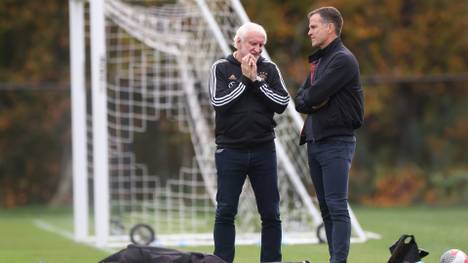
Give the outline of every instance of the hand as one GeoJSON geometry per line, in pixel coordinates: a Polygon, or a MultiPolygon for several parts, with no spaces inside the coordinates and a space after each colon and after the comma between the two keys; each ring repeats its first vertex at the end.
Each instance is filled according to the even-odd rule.
{"type": "Polygon", "coordinates": [[[257,76],[257,72],[256,59],[253,55],[249,54],[242,58],[241,63],[241,67],[243,75],[245,75],[245,76],[253,81],[255,81],[255,80],[257,76]]]}
{"type": "Polygon", "coordinates": [[[312,108],[313,110],[317,110],[321,108],[327,104],[329,100],[329,98],[327,98],[327,99],[321,102],[320,104],[312,106],[312,108]]]}

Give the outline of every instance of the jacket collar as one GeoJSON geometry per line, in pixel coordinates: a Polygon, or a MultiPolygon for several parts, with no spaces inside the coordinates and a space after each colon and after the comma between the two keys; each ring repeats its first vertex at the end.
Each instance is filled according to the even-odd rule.
{"type": "Polygon", "coordinates": [[[341,41],[340,37],[336,37],[329,45],[328,44],[325,48],[317,50],[317,51],[310,55],[309,56],[309,63],[311,63],[328,54],[334,51],[337,47],[341,45],[342,41],[341,41]]]}

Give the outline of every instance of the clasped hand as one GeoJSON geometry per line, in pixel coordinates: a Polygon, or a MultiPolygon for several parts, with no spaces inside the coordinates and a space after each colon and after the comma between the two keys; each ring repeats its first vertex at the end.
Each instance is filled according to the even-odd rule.
{"type": "Polygon", "coordinates": [[[243,75],[244,75],[248,78],[253,81],[255,81],[257,76],[257,64],[256,66],[257,59],[251,54],[247,54],[249,55],[244,56],[241,61],[241,67],[243,75]]]}

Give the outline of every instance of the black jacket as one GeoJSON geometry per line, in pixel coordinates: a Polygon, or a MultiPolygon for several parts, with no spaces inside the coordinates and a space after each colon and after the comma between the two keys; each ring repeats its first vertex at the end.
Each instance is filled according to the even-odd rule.
{"type": "Polygon", "coordinates": [[[319,141],[329,137],[340,136],[353,136],[356,129],[362,126],[364,110],[363,92],[360,81],[360,75],[358,62],[354,56],[343,44],[340,38],[337,38],[325,48],[320,50],[309,56],[309,63],[317,65],[313,78],[309,76],[304,83],[299,89],[295,99],[296,111],[308,114],[301,137],[300,145],[307,141],[319,141]],[[321,107],[316,107],[325,102],[327,102],[321,107]]]}
{"type": "Polygon", "coordinates": [[[275,137],[274,130],[276,124],[273,118],[274,113],[282,113],[286,108],[289,101],[289,96],[280,72],[277,66],[272,62],[261,57],[257,61],[257,70],[258,76],[256,81],[252,81],[242,74],[240,63],[231,55],[226,58],[218,60],[212,65],[209,83],[209,87],[210,101],[216,112],[215,121],[215,132],[216,142],[219,147],[236,148],[250,148],[265,144],[272,143],[275,137]]]}

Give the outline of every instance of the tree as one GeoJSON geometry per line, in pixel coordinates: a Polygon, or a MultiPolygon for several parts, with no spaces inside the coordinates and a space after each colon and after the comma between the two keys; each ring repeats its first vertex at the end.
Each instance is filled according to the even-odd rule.
{"type": "MultiPolygon", "coordinates": [[[[462,1],[440,0],[354,0],[304,1],[259,0],[242,2],[251,20],[265,26],[268,34],[267,48],[270,55],[280,67],[292,96],[307,74],[307,55],[313,52],[307,34],[307,12],[319,6],[335,6],[342,12],[345,21],[342,38],[359,60],[363,77],[366,101],[365,126],[358,132],[359,142],[351,178],[352,199],[356,201],[376,202],[391,198],[391,194],[378,190],[396,182],[403,182],[396,189],[404,189],[405,185],[419,186],[422,179],[423,187],[414,195],[408,197],[410,202],[437,200],[446,196],[446,200],[457,201],[451,191],[463,189],[468,192],[467,172],[468,112],[468,52],[467,29],[468,6],[462,1]],[[455,188],[443,182],[456,182],[466,188],[455,188]]],[[[67,1],[60,0],[38,1],[0,0],[0,110],[0,203],[7,206],[48,201],[56,190],[63,164],[60,160],[70,153],[69,91],[65,88],[69,82],[68,18],[67,1]],[[5,83],[15,83],[28,88],[11,90],[5,83]]]]}
{"type": "Polygon", "coordinates": [[[0,2],[0,88],[0,204],[4,206],[13,206],[46,201],[54,194],[61,169],[61,156],[68,153],[66,145],[69,145],[69,98],[67,89],[59,88],[61,83],[68,83],[68,28],[67,1],[17,1],[8,0],[0,2]],[[48,83],[46,86],[38,83],[48,83]],[[51,87],[45,90],[44,86],[51,87]],[[6,83],[17,83],[12,85],[6,83]]]}
{"type": "MultiPolygon", "coordinates": [[[[269,34],[267,48],[285,73],[289,89],[293,95],[307,73],[306,56],[312,51],[307,35],[307,12],[321,6],[336,6],[345,18],[342,38],[359,60],[364,83],[366,101],[365,126],[358,133],[359,143],[351,180],[358,192],[354,200],[358,201],[368,194],[378,194],[378,181],[392,174],[405,174],[409,171],[421,170],[427,192],[433,187],[431,178],[434,173],[450,176],[454,169],[467,172],[465,152],[468,134],[467,80],[468,44],[466,32],[468,11],[466,4],[461,1],[439,0],[420,1],[414,0],[389,0],[379,1],[365,0],[347,1],[341,0],[308,2],[304,1],[243,1],[250,16],[266,27],[269,34]]],[[[414,196],[415,200],[424,198],[420,196],[414,196]]]]}

